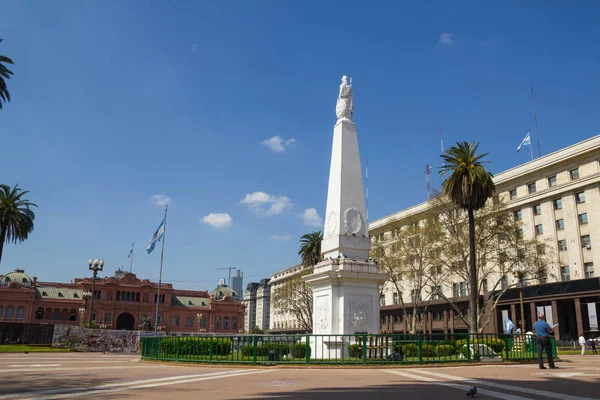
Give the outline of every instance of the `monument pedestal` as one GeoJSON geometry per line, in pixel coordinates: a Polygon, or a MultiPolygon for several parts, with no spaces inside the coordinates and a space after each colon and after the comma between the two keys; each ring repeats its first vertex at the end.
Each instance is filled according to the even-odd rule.
{"type": "Polygon", "coordinates": [[[313,334],[311,346],[313,357],[318,359],[329,358],[348,358],[348,346],[354,343],[354,337],[341,335],[366,334],[380,334],[379,299],[379,283],[387,279],[387,275],[379,272],[377,264],[373,262],[339,257],[323,261],[316,265],[312,274],[304,277],[304,281],[311,284],[313,291],[313,334]]]}

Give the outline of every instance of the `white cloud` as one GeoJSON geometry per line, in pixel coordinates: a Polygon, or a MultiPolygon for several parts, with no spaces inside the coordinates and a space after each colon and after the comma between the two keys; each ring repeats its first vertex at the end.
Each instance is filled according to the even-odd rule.
{"type": "Polygon", "coordinates": [[[289,198],[285,196],[274,196],[260,191],[252,193],[246,195],[245,198],[240,201],[240,204],[248,205],[249,209],[260,215],[275,215],[281,213],[287,209],[292,207],[293,204],[289,198]]]}
{"type": "Polygon", "coordinates": [[[292,138],[288,139],[289,140],[284,140],[277,135],[273,137],[262,141],[262,144],[266,146],[272,150],[272,151],[277,153],[281,153],[285,151],[287,147],[296,142],[296,139],[292,138]]]}
{"type": "Polygon", "coordinates": [[[228,213],[211,213],[201,218],[201,221],[206,224],[210,225],[216,228],[229,228],[232,224],[232,219],[228,213]]]}
{"type": "Polygon", "coordinates": [[[318,215],[318,213],[315,208],[309,208],[303,211],[302,217],[305,224],[309,226],[321,227],[323,224],[322,218],[318,215]]]}
{"type": "Polygon", "coordinates": [[[279,241],[286,242],[290,241],[291,238],[290,235],[281,235],[274,234],[270,235],[270,238],[275,241],[279,241]]]}
{"type": "Polygon", "coordinates": [[[157,194],[151,196],[151,200],[156,204],[162,206],[164,206],[170,203],[171,202],[171,198],[165,195],[157,194]]]}
{"type": "Polygon", "coordinates": [[[448,45],[453,45],[455,42],[451,33],[442,33],[439,38],[438,42],[439,44],[448,45]]]}

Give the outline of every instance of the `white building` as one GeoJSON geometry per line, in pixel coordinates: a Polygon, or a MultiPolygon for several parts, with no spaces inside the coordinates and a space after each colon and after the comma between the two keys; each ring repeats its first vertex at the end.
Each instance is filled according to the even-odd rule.
{"type": "Polygon", "coordinates": [[[244,296],[243,301],[246,307],[245,312],[245,320],[244,324],[245,332],[249,333],[256,327],[264,331],[269,329],[271,312],[270,309],[270,292],[269,279],[264,279],[259,282],[252,282],[248,284],[244,296]]]}
{"type": "MultiPolygon", "coordinates": [[[[284,333],[293,333],[304,332],[297,320],[296,316],[289,312],[276,309],[274,302],[271,302],[270,307],[270,321],[269,330],[273,332],[284,333]]],[[[269,283],[271,290],[271,296],[274,296],[278,288],[285,284],[289,280],[304,270],[305,268],[301,263],[290,268],[277,272],[273,274],[269,283]]]]}
{"type": "Polygon", "coordinates": [[[236,270],[235,274],[232,278],[231,287],[239,296],[240,297],[234,300],[241,300],[241,299],[243,292],[243,272],[240,270],[236,270]]]}

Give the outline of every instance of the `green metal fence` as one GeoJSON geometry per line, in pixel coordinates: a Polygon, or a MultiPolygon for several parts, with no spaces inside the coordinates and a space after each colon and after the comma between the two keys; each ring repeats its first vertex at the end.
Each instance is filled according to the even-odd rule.
{"type": "MultiPolygon", "coordinates": [[[[142,358],[152,360],[206,363],[231,363],[256,365],[268,364],[413,364],[524,360],[537,359],[537,348],[534,336],[528,335],[478,334],[441,334],[419,335],[391,334],[358,334],[352,335],[222,335],[144,337],[141,348],[142,358]]],[[[556,346],[552,337],[552,352],[556,357],[556,346]]]]}

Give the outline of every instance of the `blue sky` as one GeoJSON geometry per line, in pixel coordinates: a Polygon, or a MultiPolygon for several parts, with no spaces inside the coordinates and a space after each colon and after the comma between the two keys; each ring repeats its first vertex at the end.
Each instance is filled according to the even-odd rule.
{"type": "MultiPolygon", "coordinates": [[[[136,241],[133,271],[143,278],[158,279],[160,250],[148,255],[143,249],[162,219],[165,198],[170,198],[163,280],[182,288],[211,290],[227,272],[214,269],[234,266],[244,270],[245,284],[297,263],[298,237],[320,227],[319,218],[324,214],[335,105],[340,77],[344,74],[354,76],[355,112],[361,156],[369,158],[369,215],[373,220],[426,200],[424,164],[439,165],[439,127],[443,127],[446,146],[461,140],[480,140],[480,150],[490,153],[492,173],[529,161],[529,149],[515,152],[528,128],[534,129],[529,83],[534,83],[542,150],[545,154],[600,133],[598,64],[600,31],[598,3],[510,2],[483,5],[479,2],[373,2],[285,1],[232,2],[6,1],[0,14],[0,53],[14,59],[14,76],[8,83],[13,100],[0,111],[1,182],[31,190],[29,198],[38,204],[35,230],[24,244],[6,246],[0,271],[22,268],[41,279],[65,281],[88,275],[87,258],[104,256],[107,275],[124,264],[131,242],[136,241]]],[[[432,186],[439,187],[440,179],[432,174],[432,186]]]]}

